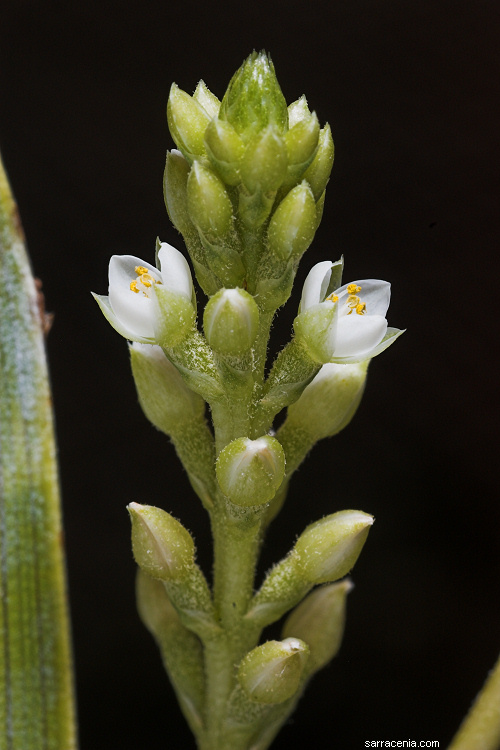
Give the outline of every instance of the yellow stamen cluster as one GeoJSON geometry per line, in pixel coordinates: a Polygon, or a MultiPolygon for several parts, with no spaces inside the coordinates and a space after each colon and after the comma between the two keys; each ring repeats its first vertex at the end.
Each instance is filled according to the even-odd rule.
{"type": "Polygon", "coordinates": [[[327,297],[325,301],[330,301],[333,303],[337,302],[339,298],[338,297],[338,296],[333,293],[327,297]]]}
{"type": "MultiPolygon", "coordinates": [[[[141,291],[137,284],[140,284],[147,289],[153,286],[153,284],[161,284],[162,282],[154,278],[147,268],[142,266],[136,266],[134,270],[137,275],[136,279],[130,282],[130,290],[135,293],[139,293],[141,291]]],[[[148,297],[147,291],[143,288],[143,294],[148,297]]]]}
{"type": "Polygon", "coordinates": [[[356,284],[352,283],[347,286],[348,298],[346,303],[349,308],[348,314],[349,316],[353,311],[360,315],[365,314],[366,310],[366,303],[362,303],[358,294],[362,288],[356,284]]]}

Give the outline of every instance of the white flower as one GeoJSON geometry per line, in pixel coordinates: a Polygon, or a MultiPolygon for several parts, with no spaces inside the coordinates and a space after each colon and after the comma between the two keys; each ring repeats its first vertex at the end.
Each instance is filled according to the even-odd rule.
{"type": "Polygon", "coordinates": [[[193,297],[193,285],[189,266],[183,255],[168,243],[161,243],[158,253],[159,269],[133,256],[127,255],[121,256],[115,255],[111,257],[109,265],[109,297],[93,294],[104,315],[115,329],[127,339],[145,343],[154,343],[156,339],[156,329],[160,312],[155,289],[160,287],[191,304],[193,297]]]}
{"type": "Polygon", "coordinates": [[[328,294],[333,264],[329,260],[316,264],[310,271],[305,281],[298,315],[295,326],[296,330],[316,357],[325,361],[341,363],[357,362],[372,358],[389,346],[402,331],[387,326],[386,314],[390,300],[390,284],[382,280],[370,279],[360,280],[344,285],[328,294]]]}

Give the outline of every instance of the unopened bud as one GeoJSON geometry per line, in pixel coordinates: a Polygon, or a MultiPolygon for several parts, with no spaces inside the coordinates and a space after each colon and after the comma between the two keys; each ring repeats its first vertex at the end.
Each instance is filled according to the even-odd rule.
{"type": "Polygon", "coordinates": [[[186,386],[178,370],[167,358],[159,346],[141,344],[136,342],[129,346],[131,361],[132,371],[141,406],[145,414],[155,427],[167,434],[173,434],[187,422],[195,420],[203,420],[205,409],[205,402],[201,397],[186,386]]]}
{"type": "Polygon", "coordinates": [[[278,83],[272,62],[265,52],[253,52],[234,75],[222,100],[219,117],[229,122],[246,142],[255,134],[271,124],[275,125],[279,131],[284,133],[287,126],[288,118],[286,102],[278,83]]]}
{"type": "Polygon", "coordinates": [[[215,169],[225,183],[233,186],[238,184],[241,181],[239,169],[242,158],[245,150],[243,142],[239,135],[229,122],[214,118],[207,127],[205,134],[205,140],[206,150],[210,160],[215,169]]]}
{"type": "Polygon", "coordinates": [[[316,201],[318,201],[325,189],[329,179],[333,164],[334,156],[334,145],[331,133],[330,127],[328,124],[320,130],[318,146],[316,154],[312,162],[302,177],[307,180],[313,192],[316,201]]]}
{"type": "Polygon", "coordinates": [[[190,216],[192,220],[205,237],[212,240],[218,237],[224,237],[229,232],[232,222],[232,207],[231,202],[223,183],[209,168],[202,166],[200,162],[195,161],[189,175],[187,182],[187,203],[190,216]]]}
{"type": "Polygon", "coordinates": [[[314,157],[315,150],[318,144],[320,130],[318,120],[316,114],[312,114],[296,123],[286,134],[285,141],[287,147],[288,161],[289,165],[296,165],[305,170],[314,157]]]}
{"type": "Polygon", "coordinates": [[[317,584],[336,581],[346,575],[352,568],[357,560],[368,535],[369,530],[374,520],[372,516],[360,511],[348,510],[332,514],[308,526],[296,542],[294,552],[298,557],[298,566],[307,580],[312,583],[317,584]]]}
{"type": "Polygon", "coordinates": [[[254,343],[258,332],[259,320],[259,312],[258,307],[253,297],[243,289],[221,289],[208,301],[204,314],[204,329],[207,340],[213,350],[221,354],[239,356],[249,351],[254,343]]]}
{"type": "Polygon", "coordinates": [[[210,118],[216,117],[220,108],[220,101],[207,87],[203,80],[200,80],[193,94],[193,98],[197,103],[201,105],[209,117],[210,118]]]}
{"type": "Polygon", "coordinates": [[[288,408],[287,423],[290,428],[302,428],[307,432],[313,442],[336,434],[349,424],[359,405],[363,393],[367,375],[368,361],[359,363],[342,365],[330,363],[324,365],[316,376],[306,388],[297,402],[288,408]]]}
{"type": "Polygon", "coordinates": [[[287,170],[287,153],[284,140],[276,126],[270,125],[250,142],[246,150],[241,166],[241,180],[249,192],[253,193],[259,190],[263,193],[268,193],[277,190],[285,178],[287,170]]]}
{"type": "Polygon", "coordinates": [[[194,542],[190,534],[179,522],[166,512],[153,506],[146,506],[133,502],[127,506],[132,522],[132,542],[134,558],[139,566],[151,577],[167,581],[178,581],[184,578],[193,566],[195,550],[194,542]]]}
{"type": "Polygon", "coordinates": [[[292,697],[300,686],[301,677],[309,655],[309,648],[306,643],[294,637],[279,641],[269,641],[253,649],[242,661],[238,670],[238,680],[246,695],[253,701],[264,704],[277,704],[282,703],[292,697]]]}
{"type": "Polygon", "coordinates": [[[169,129],[173,139],[177,146],[191,162],[194,158],[205,153],[204,140],[204,134],[210,118],[206,111],[195,99],[179,88],[176,84],[172,84],[167,106],[167,117],[169,129]]]}
{"type": "Polygon", "coordinates": [[[222,491],[234,504],[246,507],[264,504],[273,498],[283,479],[285,468],[285,458],[283,450],[280,444],[274,437],[264,436],[255,440],[242,437],[231,442],[222,450],[217,460],[216,469],[217,478],[222,491]]]}
{"type": "Polygon", "coordinates": [[[347,595],[352,588],[352,584],[348,579],[342,582],[320,587],[307,596],[289,615],[283,627],[282,638],[293,637],[303,639],[310,647],[310,657],[307,664],[307,673],[309,674],[322,668],[336,655],[340,647],[344,630],[345,621],[346,599],[347,595]]]}
{"type": "Polygon", "coordinates": [[[178,231],[185,235],[194,230],[187,208],[187,181],[190,168],[189,164],[180,151],[175,149],[167,153],[166,165],[164,175],[164,198],[167,211],[170,219],[178,231]]]}
{"type": "Polygon", "coordinates": [[[292,256],[297,260],[307,249],[313,240],[317,224],[316,219],[316,206],[312,192],[306,181],[289,192],[279,205],[273,215],[269,225],[267,237],[269,250],[282,260],[287,260],[292,256]]]}
{"type": "Polygon", "coordinates": [[[300,121],[307,118],[311,115],[305,95],[303,95],[289,105],[288,106],[288,124],[290,130],[300,121]]]}

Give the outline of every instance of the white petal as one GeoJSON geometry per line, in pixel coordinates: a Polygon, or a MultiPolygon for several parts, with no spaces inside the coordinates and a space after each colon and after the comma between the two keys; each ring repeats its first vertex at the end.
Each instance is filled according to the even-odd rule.
{"type": "Polygon", "coordinates": [[[354,313],[350,316],[339,316],[337,324],[337,336],[335,349],[333,358],[354,357],[362,357],[366,352],[367,356],[383,339],[387,330],[387,320],[381,315],[359,315],[354,313]]]}
{"type": "Polygon", "coordinates": [[[155,267],[144,261],[134,256],[126,255],[121,256],[113,255],[110,260],[109,267],[109,288],[117,286],[125,286],[129,288],[130,282],[138,277],[135,271],[136,266],[141,266],[146,268],[158,281],[161,277],[159,272],[155,267]]]}
{"type": "MultiPolygon", "coordinates": [[[[361,291],[358,294],[361,302],[366,304],[366,312],[364,316],[369,315],[379,315],[385,317],[390,301],[390,293],[391,287],[390,283],[382,280],[372,279],[365,279],[352,282],[361,287],[361,291]]],[[[345,284],[334,292],[339,298],[339,315],[345,315],[350,311],[345,304],[348,297],[347,287],[350,284],[345,284]]]]}
{"type": "Polygon", "coordinates": [[[162,282],[164,287],[169,291],[180,295],[191,301],[193,292],[193,287],[191,273],[189,265],[183,254],[167,243],[161,243],[160,249],[158,255],[161,271],[162,282]]]}
{"type": "Polygon", "coordinates": [[[151,341],[150,337],[141,336],[135,331],[130,329],[117,317],[112,308],[109,299],[109,297],[92,293],[105,317],[116,331],[125,338],[134,341],[149,342],[151,341]]]}
{"type": "Polygon", "coordinates": [[[154,321],[156,307],[153,300],[141,293],[135,293],[130,288],[130,282],[136,278],[135,266],[145,266],[155,278],[160,279],[159,271],[149,264],[133,256],[112,256],[109,266],[109,301],[113,312],[124,328],[131,332],[133,338],[139,338],[154,339],[154,321]]]}
{"type": "Polygon", "coordinates": [[[331,273],[332,261],[324,261],[317,264],[311,269],[304,282],[301,301],[299,307],[299,313],[303,312],[312,306],[323,302],[329,284],[331,273]]]}

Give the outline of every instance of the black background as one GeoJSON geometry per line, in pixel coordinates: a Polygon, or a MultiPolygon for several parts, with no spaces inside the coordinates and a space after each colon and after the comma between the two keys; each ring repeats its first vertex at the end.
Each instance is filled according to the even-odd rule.
{"type": "MultiPolygon", "coordinates": [[[[500,6],[496,0],[340,0],[336,2],[195,3],[139,1],[82,2],[3,0],[0,11],[0,144],[24,224],[35,273],[43,280],[48,309],[56,312],[48,343],[61,466],[82,750],[193,747],[157,657],[155,644],[137,619],[126,504],[132,500],[161,505],[183,520],[196,537],[201,565],[211,568],[208,524],[165,438],[149,427],[137,404],[125,343],[105,322],[88,292],[106,293],[109,255],[130,253],[152,261],[156,236],[182,247],[162,205],[162,173],[166,149],[171,147],[164,110],[172,80],[191,93],[200,77],[221,97],[233,72],[253,48],[270,50],[287,102],[305,93],[321,122],[330,121],[337,148],[323,223],[301,267],[298,285],[314,262],[346,255],[346,279],[377,277],[393,282],[389,323],[409,331],[371,366],[366,396],[354,421],[340,437],[319,445],[298,474],[285,510],[274,524],[263,551],[262,571],[286,552],[303,526],[329,512],[352,506],[375,514],[377,521],[355,570],[344,645],[337,660],[314,680],[293,720],[283,730],[274,747],[362,748],[368,739],[435,739],[445,746],[497,656],[500,643],[497,365],[498,361],[498,95],[500,6]]],[[[298,288],[274,329],[274,349],[286,341],[299,297],[298,288]]]]}

